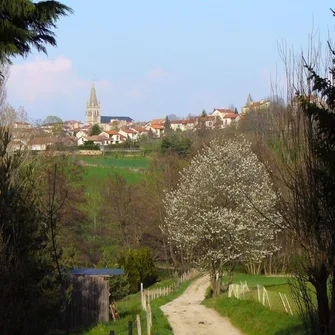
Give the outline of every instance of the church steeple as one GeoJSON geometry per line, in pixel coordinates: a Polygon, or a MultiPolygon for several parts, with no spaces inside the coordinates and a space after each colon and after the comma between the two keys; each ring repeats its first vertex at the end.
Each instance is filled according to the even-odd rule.
{"type": "Polygon", "coordinates": [[[99,105],[97,99],[95,87],[94,83],[93,81],[91,89],[90,100],[89,105],[92,106],[97,106],[99,105]]]}
{"type": "Polygon", "coordinates": [[[88,103],[87,101],[86,114],[86,125],[90,125],[99,124],[101,123],[100,104],[97,99],[96,91],[94,83],[93,82],[91,88],[90,99],[88,103]]]}

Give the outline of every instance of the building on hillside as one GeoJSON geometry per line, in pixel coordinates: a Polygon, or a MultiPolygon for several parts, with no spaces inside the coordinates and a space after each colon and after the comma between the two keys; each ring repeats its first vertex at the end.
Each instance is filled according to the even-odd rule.
{"type": "Polygon", "coordinates": [[[271,105],[271,102],[268,100],[263,99],[257,102],[253,102],[251,98],[248,97],[248,99],[247,103],[241,110],[241,114],[244,114],[252,110],[259,110],[264,111],[269,109],[271,105]]]}
{"type": "Polygon", "coordinates": [[[101,107],[100,102],[98,102],[96,91],[94,83],[93,82],[91,89],[90,98],[88,103],[87,101],[85,124],[90,125],[98,124],[105,130],[112,130],[113,126],[112,123],[115,121],[119,121],[121,126],[132,123],[133,119],[129,117],[123,116],[101,116],[101,107]]]}
{"type": "Polygon", "coordinates": [[[76,144],[77,139],[72,137],[35,137],[28,141],[27,144],[28,149],[29,149],[33,151],[45,151],[49,149],[50,148],[54,148],[58,145],[59,146],[71,146],[76,144]]]}
{"type": "Polygon", "coordinates": [[[209,115],[214,116],[216,116],[222,119],[223,121],[224,116],[228,114],[234,114],[234,111],[230,109],[226,109],[214,108],[213,112],[209,115]]]}
{"type": "Polygon", "coordinates": [[[119,130],[119,134],[120,134],[125,137],[135,141],[136,139],[137,141],[137,133],[136,131],[132,129],[127,129],[127,128],[125,129],[121,129],[119,130]]]}
{"type": "Polygon", "coordinates": [[[111,131],[104,131],[100,134],[98,135],[103,136],[107,136],[105,137],[109,138],[110,142],[109,144],[117,144],[121,142],[121,136],[118,132],[114,130],[109,130],[111,131]]]}
{"type": "Polygon", "coordinates": [[[196,128],[199,129],[214,129],[216,124],[217,118],[217,116],[213,115],[209,115],[211,116],[198,117],[197,119],[197,123],[196,128]]]}
{"type": "Polygon", "coordinates": [[[28,129],[32,128],[31,124],[30,124],[26,122],[14,122],[13,127],[15,129],[28,129]]]}
{"type": "Polygon", "coordinates": [[[170,121],[171,125],[171,127],[174,131],[178,130],[183,131],[192,130],[194,129],[196,124],[196,119],[194,118],[190,118],[192,119],[174,120],[170,121]]]}
{"type": "Polygon", "coordinates": [[[80,128],[85,125],[82,122],[73,120],[68,120],[70,121],[66,121],[63,123],[65,127],[66,127],[72,130],[79,128],[80,128]]]}
{"type": "Polygon", "coordinates": [[[164,134],[164,125],[162,124],[151,124],[149,128],[156,138],[159,138],[163,136],[164,134]]]}

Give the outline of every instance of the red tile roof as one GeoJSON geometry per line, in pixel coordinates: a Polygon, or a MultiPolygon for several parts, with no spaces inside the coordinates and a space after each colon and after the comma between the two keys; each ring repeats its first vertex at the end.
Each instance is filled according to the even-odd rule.
{"type": "Polygon", "coordinates": [[[223,116],[225,117],[222,118],[229,119],[234,119],[238,117],[238,114],[233,113],[229,113],[223,116]]]}
{"type": "Polygon", "coordinates": [[[164,126],[160,124],[153,124],[152,123],[151,128],[156,129],[164,129],[164,126]]]}
{"type": "Polygon", "coordinates": [[[235,112],[229,109],[225,109],[215,108],[214,111],[219,111],[221,113],[233,113],[235,112]]]}
{"type": "Polygon", "coordinates": [[[119,133],[117,131],[113,130],[109,131],[106,131],[104,132],[110,135],[119,135],[119,133]]]}

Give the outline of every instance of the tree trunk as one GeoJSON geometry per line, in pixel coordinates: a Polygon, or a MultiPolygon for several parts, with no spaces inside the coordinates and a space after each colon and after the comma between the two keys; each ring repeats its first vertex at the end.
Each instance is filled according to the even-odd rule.
{"type": "Polygon", "coordinates": [[[330,312],[329,307],[329,303],[327,289],[327,278],[323,277],[323,278],[317,280],[314,284],[316,291],[317,300],[318,308],[318,318],[320,326],[320,334],[323,335],[334,335],[334,333],[330,333],[329,330],[330,312]]]}
{"type": "Polygon", "coordinates": [[[331,309],[329,325],[329,334],[334,335],[335,333],[335,258],[333,261],[334,263],[332,271],[332,275],[331,292],[331,309]]]}

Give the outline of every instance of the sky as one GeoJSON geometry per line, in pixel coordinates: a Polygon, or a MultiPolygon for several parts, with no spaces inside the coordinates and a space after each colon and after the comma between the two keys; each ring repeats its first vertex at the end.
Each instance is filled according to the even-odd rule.
{"type": "Polygon", "coordinates": [[[62,0],[74,10],[74,15],[59,19],[57,33],[57,48],[48,47],[48,56],[35,52],[25,59],[14,58],[8,82],[8,102],[15,107],[23,106],[32,119],[43,119],[50,115],[56,115],[65,120],[85,120],[86,103],[89,98],[90,90],[93,80],[101,106],[101,114],[107,116],[129,116],[136,120],[146,121],[172,114],[183,118],[190,114],[199,115],[203,109],[210,113],[215,108],[226,108],[233,104],[240,110],[250,93],[255,101],[271,95],[271,80],[282,81],[283,65],[279,55],[278,45],[284,43],[298,51],[307,47],[308,35],[314,30],[324,43],[329,36],[334,35],[335,20],[329,10],[335,3],[329,0],[253,0],[103,0],[62,0]]]}

